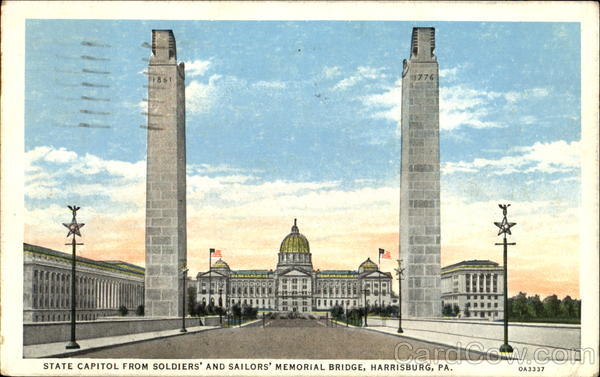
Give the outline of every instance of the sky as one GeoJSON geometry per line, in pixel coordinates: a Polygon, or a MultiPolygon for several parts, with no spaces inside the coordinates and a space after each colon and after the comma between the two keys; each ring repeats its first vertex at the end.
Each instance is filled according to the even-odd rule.
{"type": "Polygon", "coordinates": [[[436,30],[436,50],[440,71],[440,123],[442,266],[472,258],[503,261],[494,221],[502,220],[498,203],[511,203],[508,220],[516,222],[511,240],[518,244],[509,249],[509,292],[579,297],[580,117],[580,29],[577,23],[305,21],[301,22],[243,21],[28,20],[26,24],[25,115],[25,242],[64,251],[66,231],[61,223],[71,221],[67,204],[79,205],[78,219],[85,224],[79,255],[101,260],[121,260],[144,265],[145,160],[146,150],[145,110],[147,62],[152,29],[172,29],[176,38],[178,60],[186,63],[187,206],[188,264],[193,274],[208,268],[208,248],[218,248],[233,269],[275,268],[280,243],[297,217],[300,230],[309,240],[315,269],[354,269],[368,257],[376,260],[378,247],[392,251],[393,261],[382,261],[382,270],[392,271],[398,254],[401,85],[402,59],[408,59],[412,26],[433,26],[436,30]]]}

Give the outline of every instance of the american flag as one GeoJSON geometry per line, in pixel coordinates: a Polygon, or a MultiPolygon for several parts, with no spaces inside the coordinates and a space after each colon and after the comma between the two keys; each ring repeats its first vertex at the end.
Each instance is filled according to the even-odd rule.
{"type": "Polygon", "coordinates": [[[379,249],[379,253],[383,259],[391,259],[391,253],[388,251],[383,250],[385,249],[379,249]]]}

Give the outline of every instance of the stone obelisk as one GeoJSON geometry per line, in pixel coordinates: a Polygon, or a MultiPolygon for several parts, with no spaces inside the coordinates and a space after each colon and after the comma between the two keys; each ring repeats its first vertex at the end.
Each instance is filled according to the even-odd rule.
{"type": "Polygon", "coordinates": [[[177,64],[175,39],[172,30],[152,30],[152,51],[148,68],[148,96],[146,214],[145,297],[145,315],[153,317],[181,316],[182,312],[183,284],[181,271],[186,265],[187,258],[186,241],[186,158],[185,135],[185,71],[183,63],[177,64]]]}
{"type": "Polygon", "coordinates": [[[402,84],[401,137],[400,241],[401,257],[405,266],[405,281],[402,285],[402,314],[409,317],[433,317],[441,315],[440,237],[440,173],[439,150],[439,90],[437,58],[434,54],[435,44],[435,28],[413,28],[410,55],[410,59],[404,61],[402,84]]]}

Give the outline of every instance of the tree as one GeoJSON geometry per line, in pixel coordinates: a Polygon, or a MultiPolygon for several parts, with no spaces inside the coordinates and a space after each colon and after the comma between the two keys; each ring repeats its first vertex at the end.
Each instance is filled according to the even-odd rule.
{"type": "Polygon", "coordinates": [[[443,307],[442,311],[442,315],[445,316],[451,316],[452,314],[452,306],[449,304],[445,304],[443,307]]]}
{"type": "Polygon", "coordinates": [[[136,309],[136,315],[140,316],[144,316],[144,305],[139,305],[136,309]]]}
{"type": "Polygon", "coordinates": [[[560,301],[555,294],[544,298],[543,303],[546,315],[551,318],[557,317],[559,313],[560,309],[560,301]]]}
{"type": "Polygon", "coordinates": [[[337,305],[335,305],[331,310],[332,319],[333,318],[339,319],[343,316],[344,312],[343,308],[341,306],[337,305]]]}
{"type": "Polygon", "coordinates": [[[574,301],[568,294],[562,301],[560,305],[560,310],[561,316],[563,316],[569,318],[573,318],[575,313],[574,301]]]}
{"type": "Polygon", "coordinates": [[[251,319],[255,319],[257,316],[258,309],[251,306],[244,306],[242,310],[242,314],[244,318],[251,319]]]}
{"type": "Polygon", "coordinates": [[[128,310],[124,305],[120,305],[122,306],[119,306],[118,311],[119,315],[124,316],[126,316],[128,314],[128,310]]]}
{"type": "Polygon", "coordinates": [[[188,314],[192,316],[195,315],[195,311],[197,295],[196,288],[192,286],[187,288],[187,306],[188,314]]]}
{"type": "Polygon", "coordinates": [[[214,302],[211,299],[211,301],[207,307],[206,306],[206,310],[207,314],[212,315],[216,314],[214,302]]]}
{"type": "Polygon", "coordinates": [[[581,300],[574,300],[574,317],[578,319],[581,319],[581,300]]]}
{"type": "Polygon", "coordinates": [[[531,296],[527,298],[527,308],[529,315],[533,318],[543,318],[545,315],[544,306],[541,300],[540,299],[539,295],[536,294],[535,296],[531,296]]]}
{"type": "Polygon", "coordinates": [[[197,303],[195,306],[194,311],[194,315],[198,316],[202,316],[206,315],[206,306],[204,302],[200,303],[197,303]]]}
{"type": "Polygon", "coordinates": [[[459,306],[456,304],[454,304],[452,308],[452,314],[453,316],[457,316],[459,314],[460,310],[459,306]]]}
{"type": "Polygon", "coordinates": [[[519,292],[519,294],[513,298],[512,309],[512,311],[517,318],[524,318],[528,315],[527,298],[526,293],[523,292],[519,292]]]}
{"type": "Polygon", "coordinates": [[[241,317],[242,313],[241,307],[236,302],[231,308],[232,313],[234,317],[241,317]]]}

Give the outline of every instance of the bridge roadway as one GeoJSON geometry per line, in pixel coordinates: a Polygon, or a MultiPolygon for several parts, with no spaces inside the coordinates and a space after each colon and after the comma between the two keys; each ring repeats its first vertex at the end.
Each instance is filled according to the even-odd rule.
{"type": "Polygon", "coordinates": [[[314,319],[271,319],[266,321],[264,327],[261,321],[246,327],[236,328],[223,328],[200,333],[146,341],[139,343],[117,346],[84,353],[77,356],[83,358],[139,358],[182,359],[215,358],[248,359],[253,358],[276,359],[341,359],[404,360],[411,359],[450,360],[463,359],[478,360],[486,356],[430,343],[415,340],[399,336],[370,331],[363,328],[348,328],[344,326],[327,326],[326,321],[314,319]]]}

